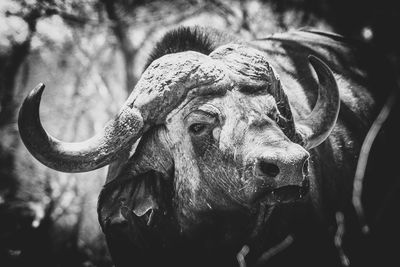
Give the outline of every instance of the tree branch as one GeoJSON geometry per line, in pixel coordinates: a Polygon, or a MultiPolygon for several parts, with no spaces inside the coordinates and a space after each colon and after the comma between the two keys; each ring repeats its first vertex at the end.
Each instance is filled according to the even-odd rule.
{"type": "Polygon", "coordinates": [[[263,266],[273,257],[279,253],[286,249],[293,243],[294,239],[292,235],[288,235],[284,240],[261,255],[261,256],[258,260],[256,266],[263,266]]]}
{"type": "Polygon", "coordinates": [[[108,17],[111,22],[111,28],[113,32],[119,43],[120,49],[124,56],[125,70],[126,77],[125,82],[125,90],[129,93],[131,88],[136,84],[137,80],[134,74],[134,58],[137,52],[128,37],[128,26],[121,20],[116,11],[115,2],[111,0],[102,0],[105,7],[106,11],[108,17]]]}
{"type": "Polygon", "coordinates": [[[361,199],[363,190],[363,183],[369,155],[370,151],[375,139],[389,115],[393,108],[398,96],[397,87],[391,94],[388,98],[385,104],[377,117],[370,128],[365,138],[361,148],[360,155],[357,165],[353,186],[353,192],[352,201],[360,223],[362,232],[365,234],[369,233],[369,227],[366,221],[363,208],[361,199]]]}

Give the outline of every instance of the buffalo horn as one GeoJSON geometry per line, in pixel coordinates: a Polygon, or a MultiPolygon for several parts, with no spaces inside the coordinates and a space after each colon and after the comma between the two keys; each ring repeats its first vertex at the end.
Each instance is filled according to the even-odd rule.
{"type": "Polygon", "coordinates": [[[47,166],[53,169],[64,172],[84,172],[93,170],[109,164],[117,158],[121,151],[127,148],[142,135],[143,128],[143,120],[141,114],[137,109],[125,104],[116,117],[112,120],[108,122],[103,131],[86,141],[70,143],[60,141],[48,134],[43,128],[39,116],[39,109],[41,97],[44,89],[44,84],[40,84],[31,91],[24,101],[19,113],[18,124],[20,135],[25,145],[34,157],[47,166]]]}
{"type": "Polygon", "coordinates": [[[315,56],[309,56],[309,60],[318,77],[319,83],[319,92],[317,101],[312,111],[307,118],[296,122],[298,130],[303,137],[304,145],[305,149],[311,149],[322,143],[329,135],[335,126],[339,112],[340,106],[340,99],[338,87],[332,72],[328,66],[315,56]]]}

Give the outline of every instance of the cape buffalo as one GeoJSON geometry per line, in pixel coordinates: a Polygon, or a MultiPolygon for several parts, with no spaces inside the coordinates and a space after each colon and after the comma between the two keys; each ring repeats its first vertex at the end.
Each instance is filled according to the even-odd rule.
{"type": "MultiPolygon", "coordinates": [[[[85,172],[110,164],[107,181],[99,197],[98,216],[116,266],[146,265],[197,266],[234,266],[238,264],[235,256],[245,244],[250,253],[245,257],[248,265],[255,265],[260,255],[289,236],[294,239],[291,258],[283,257],[279,264],[296,262],[313,266],[336,266],[341,263],[332,238],[336,230],[335,214],[339,211],[345,215],[347,229],[351,229],[354,216],[351,201],[354,173],[361,144],[382,100],[375,94],[380,90],[389,90],[392,84],[385,76],[380,76],[374,55],[366,48],[335,34],[308,30],[300,30],[276,34],[263,39],[246,42],[215,30],[197,27],[182,27],[167,33],[155,46],[150,56],[144,72],[117,116],[106,125],[103,132],[84,142],[66,143],[53,138],[42,128],[38,114],[40,99],[45,85],[39,85],[26,98],[19,115],[19,130],[26,147],[41,162],[51,168],[65,172],[85,172]]],[[[350,239],[348,246],[356,245],[350,239]]]]}

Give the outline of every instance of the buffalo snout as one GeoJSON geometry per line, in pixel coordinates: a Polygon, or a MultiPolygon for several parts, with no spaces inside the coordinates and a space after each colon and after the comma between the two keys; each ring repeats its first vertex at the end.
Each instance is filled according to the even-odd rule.
{"type": "Polygon", "coordinates": [[[293,143],[270,147],[264,149],[264,152],[257,156],[254,162],[254,181],[257,187],[255,195],[253,199],[259,200],[267,197],[272,201],[285,203],[295,201],[304,197],[309,192],[309,182],[308,173],[309,160],[310,154],[300,145],[293,143]]]}

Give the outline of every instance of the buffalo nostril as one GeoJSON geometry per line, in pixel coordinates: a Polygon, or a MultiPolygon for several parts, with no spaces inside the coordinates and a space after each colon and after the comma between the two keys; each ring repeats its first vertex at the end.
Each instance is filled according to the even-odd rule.
{"type": "Polygon", "coordinates": [[[272,163],[264,161],[260,161],[258,165],[259,169],[261,173],[270,177],[276,177],[279,173],[280,171],[278,166],[272,163]]]}

